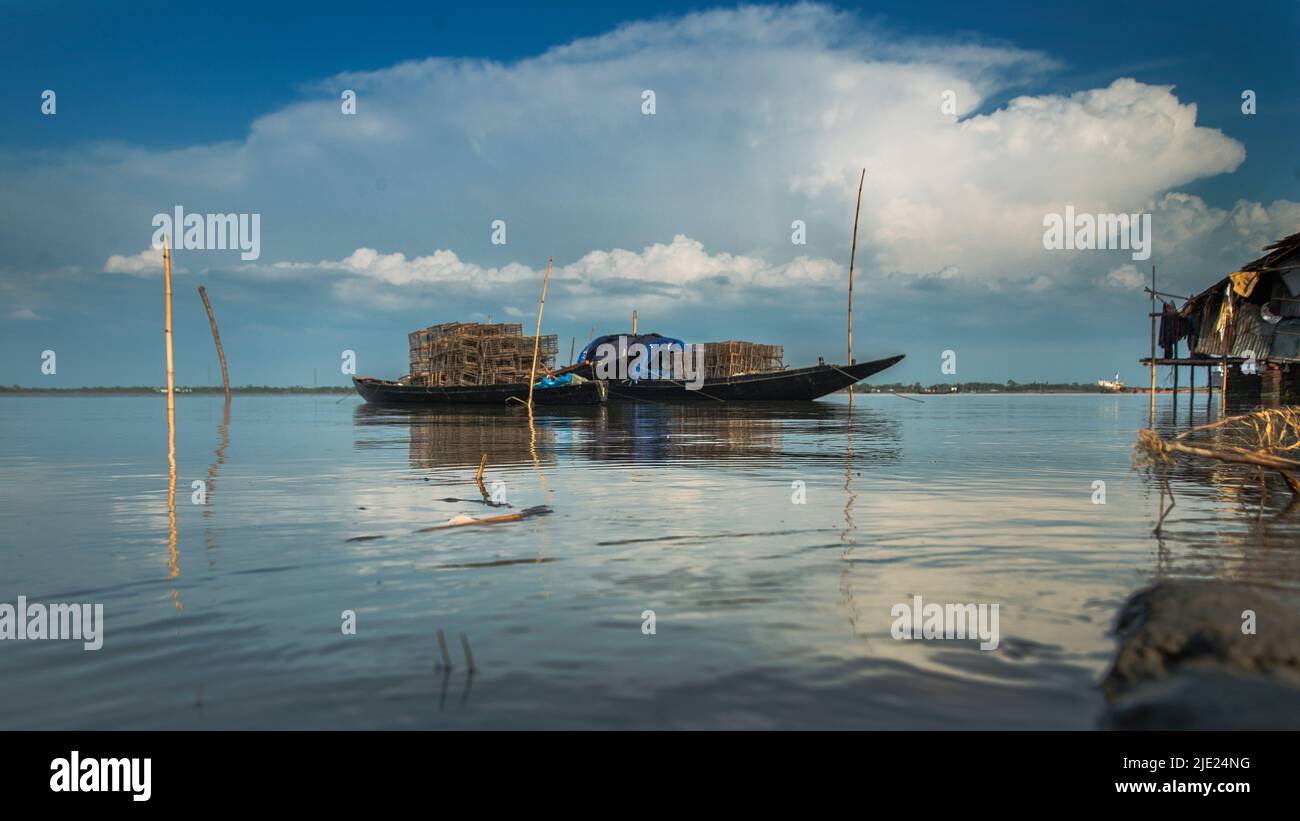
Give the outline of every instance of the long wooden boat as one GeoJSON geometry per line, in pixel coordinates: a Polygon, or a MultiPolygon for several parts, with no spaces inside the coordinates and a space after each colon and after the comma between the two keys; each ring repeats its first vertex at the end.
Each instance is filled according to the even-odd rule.
{"type": "MultiPolygon", "coordinates": [[[[379,404],[402,405],[504,405],[514,399],[527,402],[529,387],[527,383],[474,386],[424,386],[366,377],[354,377],[352,381],[359,394],[368,402],[379,404]]],[[[592,380],[575,384],[533,389],[533,402],[543,406],[566,405],[597,405],[606,401],[608,387],[602,382],[592,380]]]]}
{"type": "MultiPolygon", "coordinates": [[[[705,402],[813,400],[843,389],[890,367],[903,359],[904,354],[848,365],[825,364],[797,369],[705,379],[699,389],[691,390],[680,380],[645,379],[641,380],[602,380],[608,385],[610,401],[701,401],[705,402]]],[[[594,375],[588,364],[580,373],[589,378],[594,375]]]]}

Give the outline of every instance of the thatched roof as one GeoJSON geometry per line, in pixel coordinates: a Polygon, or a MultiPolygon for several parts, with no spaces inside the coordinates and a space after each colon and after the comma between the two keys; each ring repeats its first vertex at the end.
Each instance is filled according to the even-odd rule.
{"type": "Polygon", "coordinates": [[[1300,252],[1300,231],[1266,246],[1263,250],[1269,253],[1242,266],[1239,270],[1244,271],[1264,271],[1278,267],[1290,257],[1300,252]]]}

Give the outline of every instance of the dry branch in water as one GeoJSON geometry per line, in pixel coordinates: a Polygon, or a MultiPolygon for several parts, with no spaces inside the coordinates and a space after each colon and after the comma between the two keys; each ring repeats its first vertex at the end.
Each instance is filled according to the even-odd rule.
{"type": "Polygon", "coordinates": [[[1152,429],[1140,429],[1134,455],[1135,467],[1161,469],[1170,463],[1176,454],[1212,459],[1228,463],[1249,465],[1272,470],[1282,477],[1296,499],[1300,499],[1300,461],[1296,458],[1300,453],[1300,407],[1284,407],[1231,417],[1190,429],[1170,439],[1163,438],[1152,429]],[[1213,430],[1218,432],[1213,442],[1203,442],[1197,438],[1213,430]]]}

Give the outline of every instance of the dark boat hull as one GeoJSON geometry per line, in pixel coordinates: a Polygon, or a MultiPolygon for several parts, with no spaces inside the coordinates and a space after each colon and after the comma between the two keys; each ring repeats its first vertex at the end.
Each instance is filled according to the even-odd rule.
{"type": "MultiPolygon", "coordinates": [[[[353,377],[354,386],[365,401],[378,404],[418,406],[457,405],[504,405],[512,400],[527,401],[529,391],[527,383],[478,386],[421,386],[365,377],[353,377]]],[[[581,384],[533,389],[533,404],[545,406],[566,405],[597,405],[606,401],[607,389],[603,382],[589,381],[581,384]]]]}
{"type": "Polygon", "coordinates": [[[813,400],[843,389],[890,367],[903,359],[903,354],[892,357],[849,365],[821,365],[791,370],[707,379],[698,390],[688,389],[683,381],[653,380],[607,380],[610,401],[793,401],[813,400]]]}

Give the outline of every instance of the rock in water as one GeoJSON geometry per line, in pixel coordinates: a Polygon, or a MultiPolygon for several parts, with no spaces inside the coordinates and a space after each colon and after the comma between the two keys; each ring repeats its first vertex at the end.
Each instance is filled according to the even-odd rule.
{"type": "Polygon", "coordinates": [[[1300,728],[1300,594],[1225,581],[1166,581],[1137,592],[1121,608],[1115,630],[1121,645],[1101,685],[1109,705],[1102,726],[1118,729],[1279,729],[1289,720],[1291,728],[1300,728]],[[1248,624],[1249,611],[1255,616],[1248,624]]]}

